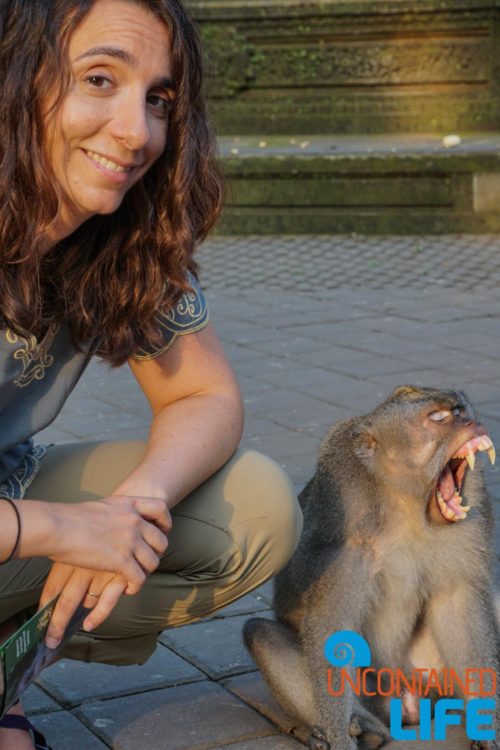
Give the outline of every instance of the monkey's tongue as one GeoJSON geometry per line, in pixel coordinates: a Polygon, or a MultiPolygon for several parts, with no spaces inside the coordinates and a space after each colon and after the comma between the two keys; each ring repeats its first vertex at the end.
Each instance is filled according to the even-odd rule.
{"type": "Polygon", "coordinates": [[[455,492],[455,483],[453,474],[449,465],[446,465],[441,474],[438,481],[438,489],[446,503],[449,503],[453,499],[455,492]]]}
{"type": "Polygon", "coordinates": [[[470,509],[470,506],[462,506],[462,499],[455,485],[455,480],[451,468],[447,465],[443,470],[439,478],[436,496],[437,500],[438,506],[442,514],[448,521],[453,522],[466,518],[467,513],[470,509]]]}

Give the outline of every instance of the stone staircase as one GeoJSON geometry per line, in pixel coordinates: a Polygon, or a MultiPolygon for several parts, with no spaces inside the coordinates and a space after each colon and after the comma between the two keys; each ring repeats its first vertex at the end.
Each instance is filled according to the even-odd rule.
{"type": "Polygon", "coordinates": [[[500,0],[350,0],[189,0],[188,5],[201,26],[209,64],[209,96],[220,139],[222,160],[229,183],[229,200],[219,233],[347,233],[491,232],[500,230],[500,0]],[[448,149],[443,143],[444,135],[460,134],[460,143],[448,149]]]}

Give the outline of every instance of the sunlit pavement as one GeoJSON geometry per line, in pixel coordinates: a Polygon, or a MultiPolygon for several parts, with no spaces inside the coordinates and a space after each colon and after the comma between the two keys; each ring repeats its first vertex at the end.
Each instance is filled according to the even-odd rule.
{"type": "MultiPolygon", "coordinates": [[[[320,439],[334,421],[369,411],[398,384],[456,386],[468,393],[494,441],[500,443],[500,236],[364,237],[348,236],[217,238],[206,243],[200,251],[201,279],[207,293],[211,316],[240,380],[246,404],[246,424],[243,444],[271,456],[288,471],[298,491],[313,473],[320,439]]],[[[206,621],[162,633],[155,656],[144,666],[118,668],[64,661],[46,671],[29,693],[28,707],[56,750],[168,750],[286,750],[303,746],[280,730],[293,726],[269,697],[241,641],[241,626],[249,613],[269,611],[272,587],[269,583],[206,621]]],[[[147,438],[150,408],[126,366],[114,372],[96,360],[89,368],[56,422],[39,435],[42,442],[147,438]]],[[[500,468],[486,468],[497,519],[500,513],[500,468]]],[[[495,550],[500,551],[498,527],[495,550]]]]}

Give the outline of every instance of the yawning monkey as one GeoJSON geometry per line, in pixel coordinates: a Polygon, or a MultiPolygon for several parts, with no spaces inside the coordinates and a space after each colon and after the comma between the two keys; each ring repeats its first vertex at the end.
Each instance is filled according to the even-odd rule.
{"type": "MultiPolygon", "coordinates": [[[[316,474],[299,496],[304,515],[304,530],[295,555],[276,579],[274,603],[277,622],[254,618],[245,624],[245,641],[271,689],[286,711],[312,728],[308,747],[318,750],[353,750],[357,747],[378,747],[389,739],[387,698],[358,699],[351,690],[334,699],[327,691],[325,642],[332,633],[345,630],[359,633],[370,645],[374,669],[389,668],[407,674],[416,669],[454,670],[463,680],[466,669],[486,669],[491,676],[498,670],[499,634],[494,611],[491,574],[493,517],[480,466],[475,466],[477,452],[486,451],[493,464],[496,453],[484,427],[475,420],[470,406],[462,392],[402,386],[369,415],[344,421],[332,427],[322,444],[316,474]]],[[[418,722],[418,697],[402,694],[405,722],[418,722]]],[[[339,687],[341,669],[334,667],[330,673],[333,687],[339,687]]],[[[475,741],[472,748],[495,748],[495,742],[475,741]]]]}

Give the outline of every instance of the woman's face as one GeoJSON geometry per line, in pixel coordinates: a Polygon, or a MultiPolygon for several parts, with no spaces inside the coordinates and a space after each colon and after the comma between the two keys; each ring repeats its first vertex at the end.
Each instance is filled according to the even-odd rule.
{"type": "Polygon", "coordinates": [[[173,84],[171,80],[170,41],[167,26],[149,11],[130,0],[96,0],[91,10],[74,32],[70,40],[69,53],[72,75],[71,87],[56,112],[46,117],[46,145],[54,172],[65,196],[58,223],[67,235],[93,214],[111,214],[119,207],[126,192],[142,177],[164,150],[166,144],[169,106],[173,96],[173,84]]]}

